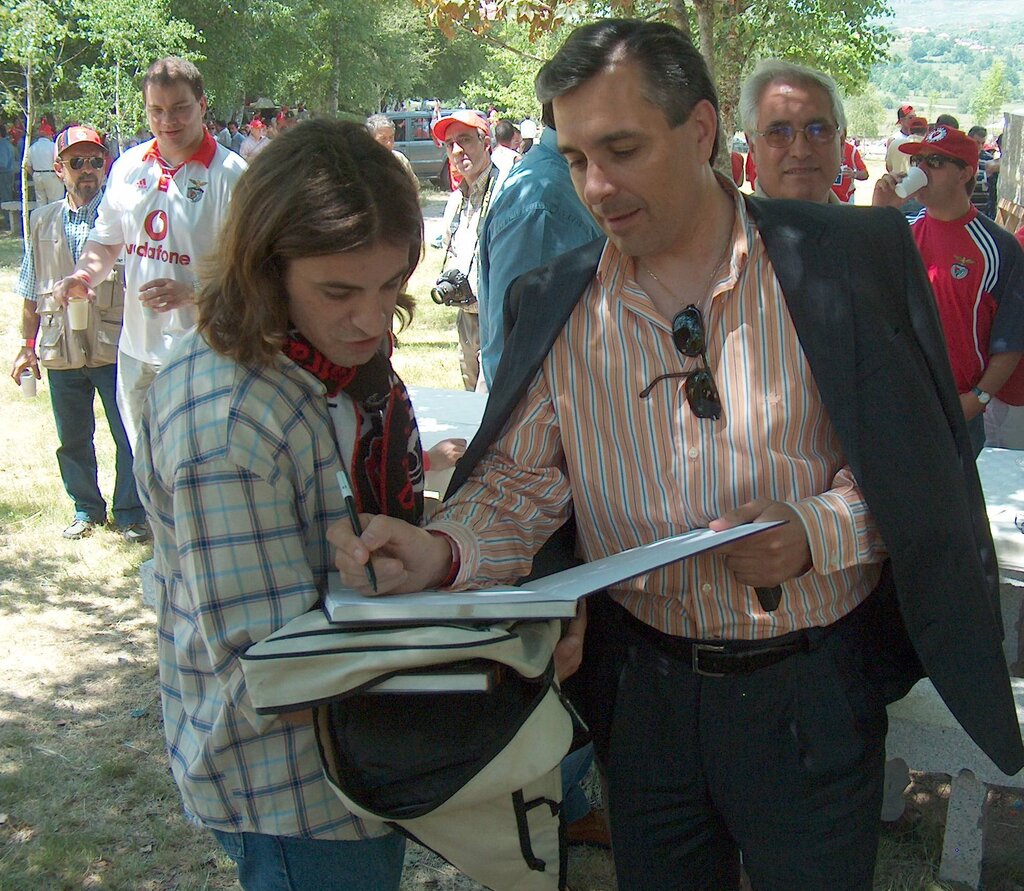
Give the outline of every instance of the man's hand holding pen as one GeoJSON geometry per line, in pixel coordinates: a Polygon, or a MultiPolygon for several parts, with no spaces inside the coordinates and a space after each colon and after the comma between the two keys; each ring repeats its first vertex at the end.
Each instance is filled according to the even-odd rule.
{"type": "Polygon", "coordinates": [[[726,565],[740,583],[754,587],[770,587],[803,574],[811,568],[811,557],[809,544],[803,523],[795,510],[786,503],[763,498],[742,505],[710,522],[708,527],[717,532],[750,522],[786,520],[785,524],[756,535],[717,548],[716,554],[726,556],[726,565]]]}
{"type": "Polygon", "coordinates": [[[365,595],[403,593],[435,588],[449,575],[453,557],[449,540],[398,519],[381,515],[359,514],[358,518],[362,526],[362,533],[357,536],[349,519],[341,520],[328,527],[327,538],[336,549],[335,561],[342,583],[365,595]],[[366,570],[371,561],[376,578],[376,592],[371,588],[366,570]]]}

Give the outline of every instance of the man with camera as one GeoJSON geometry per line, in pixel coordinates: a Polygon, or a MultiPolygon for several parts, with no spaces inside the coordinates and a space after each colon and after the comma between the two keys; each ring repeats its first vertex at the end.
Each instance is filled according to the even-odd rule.
{"type": "Polygon", "coordinates": [[[436,121],[432,127],[433,136],[445,146],[450,164],[463,178],[458,189],[452,193],[445,211],[444,220],[450,220],[444,235],[445,256],[441,273],[431,295],[435,303],[458,307],[457,330],[460,347],[460,362],[465,390],[476,391],[480,377],[480,342],[479,309],[476,296],[479,292],[477,258],[480,233],[491,199],[501,178],[500,170],[491,162],[489,128],[485,119],[473,111],[459,110],[436,121]]]}

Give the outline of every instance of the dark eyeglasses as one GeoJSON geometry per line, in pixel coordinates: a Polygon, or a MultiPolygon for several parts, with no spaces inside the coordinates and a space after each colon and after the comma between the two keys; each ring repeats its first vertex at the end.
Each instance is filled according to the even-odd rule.
{"type": "Polygon", "coordinates": [[[691,304],[675,316],[672,323],[672,336],[675,347],[683,355],[689,358],[700,358],[702,367],[693,371],[666,373],[658,376],[639,394],[641,398],[647,398],[660,381],[672,378],[685,378],[684,389],[688,404],[697,418],[719,420],[722,415],[722,405],[707,358],[704,322],[699,308],[691,304]]]}
{"type": "Polygon", "coordinates": [[[794,142],[798,133],[802,132],[809,143],[822,144],[828,144],[834,140],[838,132],[838,128],[834,125],[827,122],[812,122],[801,128],[797,128],[789,124],[773,124],[763,131],[755,131],[754,136],[763,137],[768,145],[774,148],[786,148],[794,142]]]}
{"type": "Polygon", "coordinates": [[[94,170],[98,170],[104,167],[106,163],[106,159],[101,157],[91,157],[87,158],[81,157],[74,157],[65,162],[73,170],[77,171],[81,169],[87,164],[94,170]]]}
{"type": "Polygon", "coordinates": [[[936,154],[930,155],[912,155],[909,162],[911,166],[919,166],[924,165],[931,169],[939,169],[948,164],[953,164],[963,169],[966,165],[957,159],[942,155],[936,154]]]}

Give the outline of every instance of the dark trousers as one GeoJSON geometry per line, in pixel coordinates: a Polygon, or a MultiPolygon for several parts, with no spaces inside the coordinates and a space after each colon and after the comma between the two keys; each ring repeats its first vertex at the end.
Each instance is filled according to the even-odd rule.
{"type": "Polygon", "coordinates": [[[590,615],[583,671],[589,671],[588,689],[605,689],[605,704],[590,719],[599,758],[607,776],[611,830],[619,887],[633,891],[734,891],[738,886],[740,852],[755,891],[870,890],[877,852],[887,722],[884,701],[866,675],[871,651],[862,623],[848,620],[815,637],[811,650],[743,676],[709,677],[696,674],[689,663],[639,630],[637,620],[608,600],[590,615]]]}
{"type": "Polygon", "coordinates": [[[95,392],[99,393],[116,451],[115,462],[115,484],[112,502],[112,510],[115,522],[119,527],[145,522],[145,514],[137,492],[133,471],[132,451],[116,404],[116,364],[68,370],[48,370],[48,380],[57,434],[60,444],[56,454],[61,475],[65,488],[75,507],[75,518],[102,524],[106,522],[106,503],[99,489],[97,463],[94,445],[95,423],[94,406],[95,392]]]}

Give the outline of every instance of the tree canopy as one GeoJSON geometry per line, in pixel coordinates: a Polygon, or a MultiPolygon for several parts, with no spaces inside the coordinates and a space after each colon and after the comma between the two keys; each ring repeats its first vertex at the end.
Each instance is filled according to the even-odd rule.
{"type": "Polygon", "coordinates": [[[998,67],[1000,34],[990,36],[991,49],[941,33],[914,33],[895,44],[908,58],[888,57],[887,0],[492,0],[483,4],[477,0],[154,0],[142,6],[132,0],[0,0],[0,112],[8,119],[25,116],[32,93],[34,121],[42,111],[53,111],[60,121],[83,120],[126,138],[144,121],[137,81],[152,59],[171,53],[195,59],[204,75],[212,109],[218,117],[240,119],[249,103],[261,96],[291,106],[301,100],[313,111],[362,116],[403,100],[425,98],[485,107],[493,103],[512,117],[537,116],[532,82],[539,67],[578,24],[611,15],[670,21],[689,33],[707,60],[717,81],[726,128],[734,121],[740,82],[760,57],[776,56],[811,65],[832,74],[848,97],[859,96],[872,81],[878,92],[862,109],[866,128],[879,117],[878,106],[915,96],[957,97],[965,110],[972,103],[979,114],[1015,95],[1020,81],[1014,64],[998,67]]]}
{"type": "Polygon", "coordinates": [[[760,57],[775,56],[818,67],[830,74],[851,94],[861,91],[867,83],[872,65],[883,59],[891,36],[879,19],[890,11],[885,0],[670,0],[661,3],[642,0],[501,0],[483,5],[475,0],[417,0],[427,11],[431,21],[448,34],[462,30],[487,35],[502,23],[515,23],[527,29],[531,41],[553,32],[563,36],[571,26],[610,15],[630,16],[669,21],[691,34],[717,81],[724,121],[733,121],[741,80],[760,57]]]}

